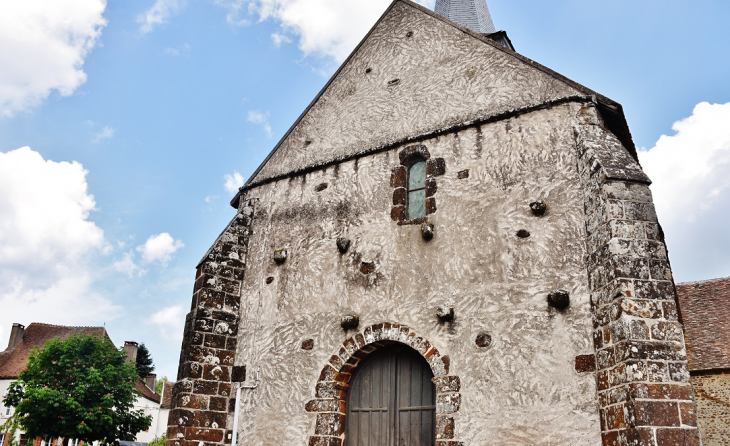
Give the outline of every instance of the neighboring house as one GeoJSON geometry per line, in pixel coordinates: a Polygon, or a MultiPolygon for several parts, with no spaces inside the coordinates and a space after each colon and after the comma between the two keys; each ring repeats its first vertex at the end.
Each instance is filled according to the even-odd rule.
{"type": "MultiPolygon", "coordinates": [[[[161,396],[154,391],[156,383],[156,374],[147,375],[147,380],[138,380],[135,387],[139,391],[141,395],[136,401],[134,405],[134,410],[142,409],[146,415],[152,416],[152,422],[149,429],[138,434],[136,440],[138,442],[147,443],[160,436],[165,435],[169,415],[172,389],[174,383],[166,382],[163,386],[163,392],[161,396]]],[[[125,342],[125,349],[131,362],[136,359],[138,345],[134,342],[125,342]]]]}
{"type": "MultiPolygon", "coordinates": [[[[0,353],[0,397],[5,395],[10,384],[18,378],[19,373],[25,369],[31,349],[35,347],[42,347],[46,342],[57,338],[64,339],[73,334],[84,333],[108,337],[104,327],[73,327],[34,323],[30,324],[27,328],[20,324],[15,323],[12,327],[7,349],[0,353]]],[[[9,407],[4,407],[0,398],[0,426],[12,413],[13,409],[9,407]]],[[[6,444],[9,440],[8,435],[1,434],[6,444]]],[[[25,444],[28,440],[20,435],[21,444],[25,444]]]]}
{"type": "Polygon", "coordinates": [[[704,446],[715,446],[730,445],[730,277],[676,284],[681,316],[684,325],[690,375],[697,399],[698,418],[704,446]]]}
{"type": "MultiPolygon", "coordinates": [[[[73,334],[84,333],[109,337],[104,327],[74,327],[54,325],[39,323],[32,323],[26,327],[18,323],[13,325],[7,350],[0,352],[0,397],[5,395],[10,383],[17,380],[19,373],[25,369],[31,349],[35,347],[41,348],[49,341],[57,338],[64,339],[73,334]]],[[[155,375],[151,375],[146,382],[139,379],[135,387],[140,393],[135,402],[134,408],[144,410],[145,414],[153,417],[152,424],[149,430],[138,433],[137,441],[145,443],[164,433],[164,428],[158,427],[167,423],[169,409],[161,409],[161,396],[154,392],[155,382],[155,375]]],[[[125,350],[130,361],[136,360],[137,342],[125,342],[125,350]]],[[[0,426],[12,413],[12,408],[3,406],[0,398],[0,426]]],[[[5,446],[9,440],[8,436],[0,432],[4,442],[0,446],[5,446]]],[[[22,435],[18,438],[23,446],[28,441],[22,435]]],[[[42,446],[39,438],[32,442],[38,446],[42,446]]]]}
{"type": "Polygon", "coordinates": [[[197,444],[242,446],[295,445],[325,446],[642,445],[700,445],[696,411],[670,265],[649,189],[650,180],[642,171],[621,105],[513,51],[505,34],[494,32],[485,0],[436,0],[436,13],[408,0],[395,0],[232,200],[235,215],[199,263],[184,336],[167,437],[169,446],[197,444]]]}

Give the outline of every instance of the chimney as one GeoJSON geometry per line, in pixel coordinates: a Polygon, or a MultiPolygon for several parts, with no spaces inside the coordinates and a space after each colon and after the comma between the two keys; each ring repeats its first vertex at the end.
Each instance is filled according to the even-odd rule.
{"type": "Polygon", "coordinates": [[[9,342],[8,346],[6,350],[11,350],[17,346],[23,339],[23,337],[25,326],[15,322],[12,326],[9,342]]]}
{"type": "Polygon", "coordinates": [[[125,352],[126,350],[127,358],[128,362],[136,363],[138,347],[138,343],[133,341],[125,341],[124,346],[125,352]]]}
{"type": "Polygon", "coordinates": [[[149,374],[145,379],[145,383],[147,387],[153,391],[155,391],[156,379],[156,374],[149,374]]]}

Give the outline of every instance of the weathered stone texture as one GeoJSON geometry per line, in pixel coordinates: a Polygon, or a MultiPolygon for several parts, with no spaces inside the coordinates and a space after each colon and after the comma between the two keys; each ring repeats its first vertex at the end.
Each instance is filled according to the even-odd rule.
{"type": "Polygon", "coordinates": [[[586,226],[573,127],[582,104],[566,104],[491,123],[473,126],[418,142],[429,149],[431,159],[444,159],[438,171],[438,210],[427,218],[435,226],[435,238],[425,242],[419,225],[400,225],[390,219],[393,187],[399,185],[399,153],[410,144],[248,190],[247,197],[259,199],[243,283],[236,364],[261,369],[261,384],[257,390],[242,392],[240,438],[247,445],[290,444],[340,444],[336,428],[318,427],[324,413],[341,413],[342,406],[330,400],[346,400],[347,385],[357,365],[347,362],[367,345],[396,337],[425,356],[437,377],[459,377],[458,384],[437,382],[438,387],[456,385],[456,394],[438,397],[441,435],[440,444],[599,444],[601,440],[594,372],[575,370],[575,356],[593,354],[589,284],[585,263],[586,226]],[[570,291],[571,305],[562,312],[549,308],[546,295],[557,288],[570,291]],[[440,322],[435,310],[446,301],[453,305],[456,314],[452,322],[440,322]],[[343,315],[359,315],[361,329],[345,332],[339,324],[343,315]],[[536,218],[528,206],[540,196],[550,204],[544,216],[536,218]],[[287,248],[287,262],[278,266],[270,256],[274,249],[287,248]],[[488,349],[474,343],[479,333],[489,333],[493,341],[488,349]],[[352,241],[349,250],[342,255],[334,242],[342,236],[352,241]],[[532,234],[527,240],[515,237],[516,230],[525,228],[532,234]],[[315,341],[311,350],[301,349],[303,339],[315,341]],[[366,275],[360,270],[364,262],[374,266],[366,275]],[[316,185],[327,182],[328,188],[317,193],[316,185]],[[458,173],[469,169],[470,175],[460,179],[458,173]],[[275,279],[265,286],[267,276],[275,279]]]}
{"type": "Polygon", "coordinates": [[[682,414],[688,416],[691,421],[697,416],[702,434],[702,438],[704,446],[717,446],[730,444],[730,372],[715,372],[717,373],[692,376],[691,381],[697,397],[697,412],[693,414],[692,407],[684,407],[682,414]]]}
{"type": "Polygon", "coordinates": [[[191,444],[222,444],[225,440],[226,428],[233,424],[228,402],[232,387],[230,383],[232,374],[240,381],[245,375],[245,368],[233,367],[239,327],[240,292],[246,269],[247,249],[255,203],[250,201],[244,203],[235,217],[219,237],[198,266],[191,311],[187,316],[177,380],[173,390],[172,404],[167,433],[167,446],[187,446],[191,444]]]}
{"type": "Polygon", "coordinates": [[[583,107],[581,124],[575,127],[577,150],[581,157],[578,166],[583,186],[588,242],[588,266],[593,314],[594,342],[598,370],[597,379],[604,446],[635,444],[658,446],[670,444],[700,444],[696,420],[694,396],[691,390],[683,332],[677,316],[675,291],[663,238],[658,235],[656,217],[646,176],[617,139],[603,128],[598,114],[583,107]]]}
{"type": "Polygon", "coordinates": [[[345,158],[353,154],[379,147],[385,147],[407,139],[449,128],[462,122],[472,122],[512,110],[534,106],[572,96],[590,95],[589,90],[559,79],[547,70],[510,52],[488,39],[481,41],[473,37],[465,37],[464,32],[434,15],[427,14],[410,4],[398,1],[343,67],[279,144],[270,158],[248,182],[254,183],[306,167],[345,158]]]}

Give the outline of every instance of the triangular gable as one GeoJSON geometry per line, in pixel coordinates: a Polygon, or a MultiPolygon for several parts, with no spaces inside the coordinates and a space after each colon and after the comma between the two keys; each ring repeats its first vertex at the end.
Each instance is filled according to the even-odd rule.
{"type": "MultiPolygon", "coordinates": [[[[375,149],[385,147],[423,135],[434,133],[465,123],[478,121],[508,112],[577,96],[598,96],[594,92],[528,59],[502,47],[489,39],[457,25],[427,9],[407,0],[395,0],[359,45],[247,182],[244,188],[375,149]]],[[[600,96],[600,101],[620,112],[620,105],[600,96]]]]}

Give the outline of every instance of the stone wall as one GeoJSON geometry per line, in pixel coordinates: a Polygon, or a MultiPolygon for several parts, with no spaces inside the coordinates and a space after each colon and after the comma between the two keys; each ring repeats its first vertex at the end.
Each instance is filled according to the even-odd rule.
{"type": "Polygon", "coordinates": [[[730,444],[730,372],[710,372],[692,376],[691,381],[696,394],[699,423],[704,446],[724,446],[730,444]]]}
{"type": "Polygon", "coordinates": [[[249,180],[251,184],[377,148],[440,131],[462,122],[475,122],[510,111],[532,107],[569,97],[596,94],[556,74],[484,37],[467,34],[442,17],[409,2],[394,2],[386,14],[279,143],[267,160],[249,180]]]}
{"type": "Polygon", "coordinates": [[[197,446],[201,444],[230,444],[232,431],[234,402],[230,401],[235,395],[233,382],[245,380],[245,368],[234,366],[238,331],[241,284],[246,270],[248,245],[255,204],[251,202],[243,202],[240,210],[210,249],[198,266],[190,313],[186,317],[185,329],[177,378],[174,388],[167,432],[167,446],[197,446]]]}
{"type": "Polygon", "coordinates": [[[690,384],[682,326],[678,320],[675,291],[662,231],[657,222],[647,178],[614,136],[604,130],[595,108],[586,106],[581,111],[581,125],[576,126],[577,150],[581,157],[579,165],[585,200],[589,274],[598,378],[597,382],[603,445],[700,445],[693,390],[690,384]]]}
{"type": "Polygon", "coordinates": [[[469,125],[388,150],[252,188],[244,196],[258,199],[242,292],[236,365],[262,371],[259,388],[242,392],[239,445],[341,445],[342,401],[346,401],[347,377],[357,368],[338,369],[353,356],[344,346],[367,350],[356,334],[382,327],[397,337],[403,328],[448,360],[448,373],[434,370],[435,376],[459,377],[442,390],[443,398],[458,398],[458,409],[440,413],[439,445],[534,444],[600,444],[601,430],[596,395],[589,283],[585,263],[586,222],[574,133],[582,103],[568,103],[486,123],[469,125]],[[401,165],[399,154],[415,143],[427,148],[432,159],[443,159],[443,175],[438,171],[435,211],[427,217],[436,229],[431,241],[424,240],[420,225],[406,225],[391,219],[395,190],[390,180],[401,165]],[[561,288],[570,294],[570,306],[562,312],[548,305],[547,295],[561,288]],[[345,331],[340,325],[341,316],[359,315],[361,329],[345,331]],[[436,314],[439,306],[452,306],[456,313],[453,322],[441,322],[436,314]],[[529,204],[544,199],[548,207],[544,216],[534,216],[529,204]],[[351,240],[349,250],[342,254],[335,243],[339,237],[351,240]],[[285,250],[287,260],[276,262],[275,255],[285,250]]]}

